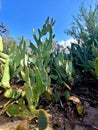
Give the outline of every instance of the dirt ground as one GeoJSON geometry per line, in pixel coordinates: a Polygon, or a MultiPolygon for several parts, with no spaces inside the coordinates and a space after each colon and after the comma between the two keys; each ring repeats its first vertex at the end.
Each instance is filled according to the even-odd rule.
{"type": "MultiPolygon", "coordinates": [[[[49,119],[49,125],[46,130],[98,130],[98,88],[97,90],[98,86],[97,83],[95,87],[96,88],[92,87],[92,84],[84,84],[80,87],[77,86],[71,90],[71,95],[76,97],[79,98],[82,103],[84,108],[83,115],[81,116],[77,115],[76,111],[76,107],[74,103],[72,102],[69,103],[69,104],[61,97],[59,102],[56,103],[52,101],[49,102],[49,101],[43,98],[40,100],[39,105],[38,107],[41,108],[45,109],[47,111],[49,119]]],[[[13,117],[9,117],[6,113],[0,116],[0,130],[27,130],[27,121],[19,118],[13,117]],[[21,127],[21,129],[18,128],[21,127]]],[[[30,121],[30,130],[34,130],[36,128],[37,130],[37,118],[36,120],[35,118],[30,121]]],[[[4,98],[0,95],[0,107],[5,102],[4,98]]]]}
{"type": "MultiPolygon", "coordinates": [[[[70,116],[70,113],[67,113],[67,118],[66,116],[65,118],[66,113],[63,112],[65,111],[58,111],[56,107],[55,109],[56,105],[54,108],[54,110],[51,110],[51,114],[48,109],[49,117],[49,118],[51,122],[50,126],[47,126],[49,127],[45,130],[98,130],[98,109],[91,107],[90,107],[85,110],[86,114],[83,118],[77,118],[74,116],[73,118],[71,114],[70,116]]],[[[9,117],[5,114],[1,116],[0,117],[0,130],[19,130],[17,129],[19,125],[20,125],[26,129],[20,129],[23,130],[27,130],[27,122],[26,120],[22,120],[18,118],[13,117],[9,117]]],[[[33,121],[35,120],[31,120],[30,125],[30,130],[34,130],[34,128],[37,128],[36,122],[33,121]]]]}

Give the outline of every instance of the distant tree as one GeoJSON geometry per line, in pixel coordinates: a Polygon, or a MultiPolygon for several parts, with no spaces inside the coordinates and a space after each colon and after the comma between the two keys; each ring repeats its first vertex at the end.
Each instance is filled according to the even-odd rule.
{"type": "Polygon", "coordinates": [[[9,49],[10,48],[11,48],[14,41],[14,40],[11,36],[10,38],[10,34],[7,26],[2,23],[0,23],[0,36],[1,36],[3,40],[4,52],[6,52],[7,53],[9,49]]]}
{"type": "Polygon", "coordinates": [[[9,32],[7,26],[5,26],[2,22],[0,25],[0,36],[4,37],[2,38],[7,38],[9,34],[9,32]]]}
{"type": "Polygon", "coordinates": [[[69,29],[64,32],[68,35],[69,35],[78,40],[84,40],[84,38],[89,36],[92,35],[96,35],[94,34],[98,33],[98,5],[96,4],[94,8],[91,6],[90,5],[89,9],[85,8],[86,7],[82,4],[79,10],[79,14],[75,17],[74,15],[73,17],[73,21],[71,26],[70,29],[69,29]]]}

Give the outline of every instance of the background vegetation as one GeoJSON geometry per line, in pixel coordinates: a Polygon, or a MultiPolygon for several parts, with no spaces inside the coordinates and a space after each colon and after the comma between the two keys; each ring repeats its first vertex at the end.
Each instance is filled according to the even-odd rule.
{"type": "MultiPolygon", "coordinates": [[[[65,32],[70,35],[76,39],[78,43],[72,43],[68,54],[63,48],[63,51],[60,50],[60,46],[56,47],[53,41],[55,36],[53,32],[52,28],[55,23],[56,22],[52,19],[47,18],[44,25],[43,24],[42,29],[38,29],[38,34],[37,36],[33,29],[33,37],[36,43],[28,42],[23,38],[21,38],[20,43],[10,38],[4,38],[7,32],[7,28],[2,23],[0,26],[0,84],[0,92],[3,96],[9,100],[4,104],[3,104],[1,108],[0,115],[6,112],[10,115],[25,118],[29,121],[30,117],[38,116],[38,126],[40,130],[42,130],[46,128],[48,124],[48,120],[47,113],[41,109],[37,109],[41,96],[43,96],[50,101],[51,99],[55,102],[59,102],[61,96],[64,96],[65,100],[69,100],[72,87],[79,82],[82,81],[82,82],[86,80],[96,82],[98,79],[98,6],[97,4],[93,10],[91,6],[88,11],[84,6],[81,6],[79,14],[74,19],[72,25],[70,29],[65,32]],[[44,122],[44,126],[42,125],[42,121],[44,122]],[[21,112],[20,110],[21,107],[21,112]]],[[[78,113],[81,114],[81,110],[77,109],[78,113]]]]}

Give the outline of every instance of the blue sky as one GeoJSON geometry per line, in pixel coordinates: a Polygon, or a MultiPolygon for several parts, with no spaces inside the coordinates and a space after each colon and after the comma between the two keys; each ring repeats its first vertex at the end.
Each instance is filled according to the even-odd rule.
{"type": "Polygon", "coordinates": [[[48,16],[51,18],[53,18],[57,21],[56,22],[53,28],[55,35],[56,35],[55,40],[56,41],[67,40],[69,37],[64,34],[64,30],[70,27],[70,25],[72,21],[72,17],[73,15],[76,16],[79,10],[79,8],[82,2],[84,2],[84,3],[87,8],[89,4],[93,4],[92,5],[98,2],[98,0],[0,0],[0,22],[2,22],[6,25],[8,26],[10,33],[11,36],[15,38],[18,38],[19,36],[23,36],[27,39],[31,40],[33,39],[32,34],[32,30],[33,28],[37,31],[38,28],[41,28],[45,21],[48,16]]]}

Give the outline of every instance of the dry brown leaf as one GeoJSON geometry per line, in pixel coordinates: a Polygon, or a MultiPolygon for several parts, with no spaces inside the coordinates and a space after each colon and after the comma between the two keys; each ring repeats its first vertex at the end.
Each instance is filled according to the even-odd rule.
{"type": "Polygon", "coordinates": [[[78,104],[78,105],[82,103],[81,102],[79,98],[74,96],[70,96],[69,101],[72,101],[78,104]]]}

